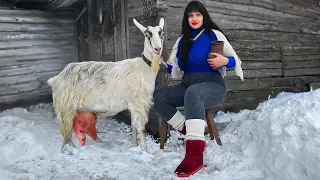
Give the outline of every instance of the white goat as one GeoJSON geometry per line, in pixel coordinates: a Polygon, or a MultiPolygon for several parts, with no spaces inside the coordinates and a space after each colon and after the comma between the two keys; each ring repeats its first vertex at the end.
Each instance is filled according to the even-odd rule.
{"type": "Polygon", "coordinates": [[[159,69],[160,57],[162,53],[164,36],[163,28],[165,19],[161,18],[158,26],[153,27],[149,26],[146,28],[133,19],[135,25],[142,31],[145,36],[144,45],[144,49],[141,57],[114,62],[96,62],[94,61],[70,63],[56,76],[47,81],[52,88],[52,95],[54,108],[58,119],[61,133],[64,138],[62,147],[62,151],[66,150],[66,144],[73,146],[72,138],[72,124],[77,110],[81,110],[93,112],[99,117],[113,116],[122,111],[128,109],[131,114],[131,123],[132,127],[133,143],[138,147],[137,136],[137,131],[139,132],[141,141],[140,143],[142,150],[147,151],[145,135],[145,126],[148,121],[148,114],[153,102],[152,100],[155,87],[155,81],[159,69]]]}

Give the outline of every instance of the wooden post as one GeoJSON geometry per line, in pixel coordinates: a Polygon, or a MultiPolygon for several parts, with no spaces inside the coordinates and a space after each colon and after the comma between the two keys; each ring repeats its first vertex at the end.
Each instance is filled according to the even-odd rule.
{"type": "MultiPolygon", "coordinates": [[[[164,27],[164,38],[162,56],[164,61],[167,61],[169,56],[168,47],[168,41],[167,26],[168,22],[167,15],[167,2],[166,0],[162,0],[161,3],[157,1],[157,7],[158,13],[157,22],[159,22],[160,18],[164,18],[165,22],[164,27]]],[[[168,86],[168,76],[165,68],[161,68],[158,74],[158,78],[157,83],[158,87],[168,86]]]]}
{"type": "Polygon", "coordinates": [[[126,24],[127,20],[127,17],[125,12],[126,4],[125,0],[118,0],[114,5],[115,20],[116,24],[114,28],[115,28],[114,33],[114,39],[115,45],[114,49],[115,55],[115,60],[118,61],[126,58],[127,50],[127,39],[126,34],[127,28],[126,24]]]}
{"type": "Polygon", "coordinates": [[[162,123],[161,130],[162,128],[160,135],[161,133],[160,144],[160,149],[164,149],[164,145],[167,139],[168,128],[168,124],[167,121],[163,120],[162,123]]]}
{"type": "Polygon", "coordinates": [[[215,139],[216,139],[216,143],[221,146],[222,146],[222,143],[220,138],[219,135],[216,125],[214,121],[213,114],[211,109],[207,109],[205,112],[208,126],[209,127],[211,140],[213,140],[213,134],[215,139]]]}
{"type": "Polygon", "coordinates": [[[128,46],[127,45],[128,40],[127,31],[127,3],[126,1],[128,0],[121,0],[121,38],[122,49],[121,55],[121,59],[126,59],[127,57],[127,50],[128,46]]]}

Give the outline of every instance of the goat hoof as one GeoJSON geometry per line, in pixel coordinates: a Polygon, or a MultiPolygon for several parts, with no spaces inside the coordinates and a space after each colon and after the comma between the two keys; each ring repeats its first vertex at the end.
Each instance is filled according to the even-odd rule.
{"type": "Polygon", "coordinates": [[[72,140],[70,140],[69,143],[70,146],[76,148],[76,147],[72,140]]]}
{"type": "Polygon", "coordinates": [[[97,137],[95,141],[98,143],[103,143],[103,141],[97,137]]]}

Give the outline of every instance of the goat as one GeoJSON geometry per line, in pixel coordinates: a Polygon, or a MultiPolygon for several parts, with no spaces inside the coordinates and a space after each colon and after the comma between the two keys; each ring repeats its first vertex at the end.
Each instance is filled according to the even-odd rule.
{"type": "Polygon", "coordinates": [[[51,78],[46,82],[52,87],[52,94],[53,104],[59,123],[60,131],[64,139],[61,151],[67,150],[66,145],[74,146],[72,139],[72,131],[73,119],[78,111],[88,111],[93,113],[98,117],[108,117],[113,116],[124,110],[129,110],[131,116],[131,120],[133,143],[138,147],[137,136],[137,132],[139,132],[141,142],[140,144],[142,151],[147,151],[145,135],[145,126],[148,121],[148,114],[150,109],[153,104],[153,95],[155,87],[155,83],[159,68],[160,62],[160,58],[163,48],[164,33],[163,28],[165,19],[161,18],[158,26],[153,27],[151,26],[145,27],[134,19],[132,20],[144,35],[144,47],[142,57],[138,57],[114,62],[99,62],[93,61],[69,63],[59,74],[51,78]]]}

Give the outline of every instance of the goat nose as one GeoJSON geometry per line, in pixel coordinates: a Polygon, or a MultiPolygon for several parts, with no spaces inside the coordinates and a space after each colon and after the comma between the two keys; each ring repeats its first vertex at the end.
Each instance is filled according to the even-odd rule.
{"type": "Polygon", "coordinates": [[[155,48],[156,51],[159,52],[161,51],[161,48],[155,48]]]}

